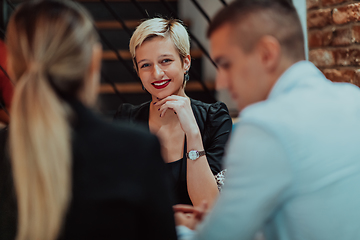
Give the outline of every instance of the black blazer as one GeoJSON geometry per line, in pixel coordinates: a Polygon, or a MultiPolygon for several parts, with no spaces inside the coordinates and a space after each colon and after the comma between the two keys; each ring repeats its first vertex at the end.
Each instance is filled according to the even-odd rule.
{"type": "Polygon", "coordinates": [[[156,137],[144,131],[122,124],[117,125],[101,120],[79,102],[70,101],[76,117],[73,124],[72,198],[59,239],[165,239],[177,239],[172,207],[173,203],[168,184],[169,182],[164,163],[160,154],[160,146],[156,137]]]}
{"type": "Polygon", "coordinates": [[[64,230],[63,239],[176,239],[175,225],[173,216],[172,205],[165,166],[160,154],[160,146],[156,137],[138,129],[123,125],[114,126],[113,124],[102,121],[85,108],[82,104],[76,102],[71,105],[77,114],[77,119],[74,125],[73,146],[73,195],[64,230]]]}
{"type": "MultiPolygon", "coordinates": [[[[205,103],[197,100],[191,99],[191,106],[201,134],[204,147],[209,165],[214,176],[222,170],[222,158],[224,154],[225,146],[230,135],[232,127],[232,121],[225,104],[221,102],[217,102],[212,104],[205,103]]],[[[185,155],[187,151],[185,143],[184,155],[182,159],[167,164],[169,170],[172,177],[173,189],[176,203],[188,204],[192,204],[187,192],[186,171],[186,157],[185,155]]],[[[147,102],[137,106],[129,104],[123,104],[119,107],[114,119],[129,122],[135,125],[139,124],[144,126],[149,132],[149,127],[148,123],[150,102],[147,102]]]]}
{"type": "Polygon", "coordinates": [[[8,127],[0,130],[0,240],[14,240],[16,234],[17,212],[16,200],[15,193],[12,176],[11,167],[10,161],[8,157],[7,145],[8,133],[8,127]]]}

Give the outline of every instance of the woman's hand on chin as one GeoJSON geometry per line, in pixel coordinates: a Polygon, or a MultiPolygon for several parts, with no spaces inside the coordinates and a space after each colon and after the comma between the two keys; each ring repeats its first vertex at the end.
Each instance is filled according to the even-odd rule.
{"type": "Polygon", "coordinates": [[[164,117],[167,111],[168,110],[172,110],[177,116],[180,122],[182,128],[186,135],[194,135],[199,134],[199,129],[195,118],[191,107],[191,103],[189,98],[176,95],[171,95],[154,103],[156,107],[157,106],[158,106],[160,117],[164,117]]]}

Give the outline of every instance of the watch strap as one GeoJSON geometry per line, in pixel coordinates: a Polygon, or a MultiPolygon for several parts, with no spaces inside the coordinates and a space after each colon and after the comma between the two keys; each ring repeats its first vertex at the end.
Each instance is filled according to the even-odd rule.
{"type": "Polygon", "coordinates": [[[199,155],[199,157],[206,155],[206,153],[203,149],[203,151],[198,151],[199,155]]]}

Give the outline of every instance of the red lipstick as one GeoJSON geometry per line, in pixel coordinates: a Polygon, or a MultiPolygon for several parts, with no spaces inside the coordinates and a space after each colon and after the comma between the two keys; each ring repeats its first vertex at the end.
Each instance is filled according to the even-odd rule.
{"type": "Polygon", "coordinates": [[[155,81],[151,83],[156,89],[160,89],[164,88],[169,85],[169,84],[171,80],[172,79],[169,79],[165,80],[155,81]]]}

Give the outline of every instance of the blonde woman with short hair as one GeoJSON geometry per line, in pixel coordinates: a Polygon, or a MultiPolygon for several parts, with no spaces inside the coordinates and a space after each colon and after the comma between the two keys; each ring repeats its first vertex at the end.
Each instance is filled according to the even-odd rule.
{"type": "Polygon", "coordinates": [[[130,104],[124,104],[120,106],[114,119],[125,120],[135,123],[143,123],[150,131],[159,137],[162,149],[162,155],[169,168],[172,178],[172,182],[177,203],[199,205],[205,201],[211,206],[218,195],[217,183],[214,176],[222,172],[222,160],[225,144],[231,131],[232,123],[226,105],[220,102],[209,104],[189,98],[185,93],[185,87],[191,63],[189,36],[185,28],[178,20],[158,18],[154,18],[145,21],[138,26],[131,39],[129,46],[135,69],[142,82],[143,86],[151,95],[152,100],[138,106],[134,106],[130,104]]]}
{"type": "Polygon", "coordinates": [[[17,8],[8,25],[7,40],[9,51],[9,73],[16,85],[11,113],[10,132],[10,148],[18,210],[17,240],[91,239],[176,239],[174,223],[164,170],[165,165],[161,159],[160,146],[156,138],[148,133],[123,125],[116,126],[99,119],[88,108],[93,106],[97,96],[102,49],[88,13],[77,4],[70,1],[42,0],[38,1],[27,1],[17,8]],[[149,191],[151,185],[156,184],[157,190],[149,191]],[[142,165],[145,169],[139,169],[138,164],[142,165]]]}

